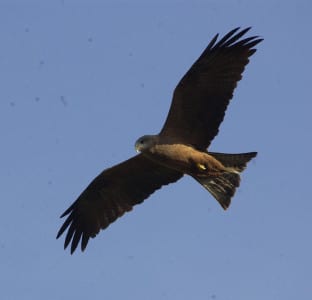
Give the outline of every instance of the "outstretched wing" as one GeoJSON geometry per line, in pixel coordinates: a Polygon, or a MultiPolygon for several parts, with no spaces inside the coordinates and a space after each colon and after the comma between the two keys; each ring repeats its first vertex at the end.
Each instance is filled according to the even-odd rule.
{"type": "Polygon", "coordinates": [[[100,229],[104,229],[126,212],[131,210],[133,206],[140,203],[156,190],[167,184],[172,183],[180,179],[183,175],[182,173],[169,169],[146,158],[140,154],[111,168],[104,170],[99,176],[94,179],[86,189],[79,197],[60,217],[68,216],[57,235],[57,239],[67,230],[64,246],[65,249],[71,242],[71,254],[75,251],[80,241],[82,252],[86,247],[90,237],[94,237],[99,233],[100,229]]]}
{"type": "Polygon", "coordinates": [[[217,134],[219,126],[223,120],[227,106],[228,105],[238,81],[242,78],[242,73],[249,61],[249,57],[257,51],[253,47],[263,40],[256,36],[240,39],[250,28],[239,31],[238,27],[225,35],[222,39],[217,42],[218,34],[213,38],[207,47],[198,59],[184,76],[175,89],[170,110],[165,123],[160,133],[161,136],[167,136],[180,143],[190,144],[197,148],[202,150],[206,149],[217,134]]]}

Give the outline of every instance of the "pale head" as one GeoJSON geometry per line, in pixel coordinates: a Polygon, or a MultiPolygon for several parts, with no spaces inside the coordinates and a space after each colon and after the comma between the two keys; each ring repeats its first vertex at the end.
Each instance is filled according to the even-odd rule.
{"type": "Polygon", "coordinates": [[[135,144],[135,148],[136,152],[143,152],[149,149],[155,145],[157,143],[158,137],[157,135],[144,135],[137,140],[135,144]]]}

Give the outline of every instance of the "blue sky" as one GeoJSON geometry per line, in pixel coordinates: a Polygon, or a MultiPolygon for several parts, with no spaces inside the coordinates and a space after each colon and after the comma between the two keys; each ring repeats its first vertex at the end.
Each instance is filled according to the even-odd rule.
{"type": "Polygon", "coordinates": [[[0,5],[0,75],[1,197],[0,224],[1,299],[151,299],[246,300],[309,299],[312,293],[311,230],[312,226],[310,185],[311,149],[311,15],[312,5],[310,1],[136,1],[41,1],[2,1],[0,5]],[[188,177],[157,192],[90,242],[85,253],[78,251],[72,256],[63,249],[63,240],[55,240],[56,233],[62,223],[59,216],[99,172],[135,154],[134,143],[138,136],[159,131],[168,112],[173,88],[216,33],[224,34],[238,26],[253,26],[250,34],[264,37],[238,86],[218,136],[210,147],[211,151],[230,152],[259,151],[258,156],[243,174],[242,183],[228,211],[224,212],[210,194],[188,177]]]}

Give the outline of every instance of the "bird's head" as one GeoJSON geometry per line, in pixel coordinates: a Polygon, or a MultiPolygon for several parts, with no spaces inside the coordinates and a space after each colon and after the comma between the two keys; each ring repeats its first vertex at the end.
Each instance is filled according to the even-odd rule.
{"type": "Polygon", "coordinates": [[[158,137],[157,135],[144,135],[137,140],[135,144],[135,148],[136,152],[143,152],[150,149],[152,147],[156,144],[158,137]]]}

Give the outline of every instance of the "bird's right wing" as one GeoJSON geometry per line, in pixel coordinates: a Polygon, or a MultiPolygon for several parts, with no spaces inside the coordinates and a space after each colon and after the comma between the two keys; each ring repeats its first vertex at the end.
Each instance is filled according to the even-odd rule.
{"type": "Polygon", "coordinates": [[[60,217],[68,216],[57,235],[58,239],[67,229],[64,246],[65,249],[71,242],[71,254],[75,251],[80,241],[82,252],[86,247],[90,237],[95,237],[101,229],[105,229],[110,224],[120,217],[126,212],[131,210],[133,206],[140,203],[156,190],[167,184],[175,182],[181,178],[183,174],[160,165],[146,158],[141,153],[111,168],[105,170],[97,177],[96,177],[79,197],[60,217]]]}

